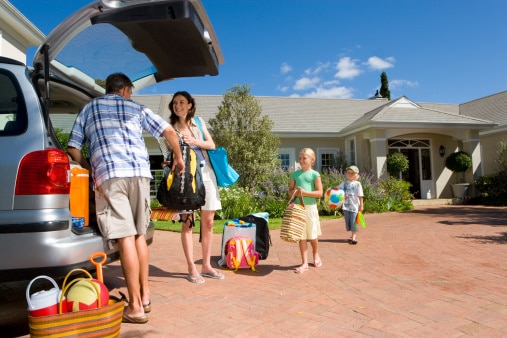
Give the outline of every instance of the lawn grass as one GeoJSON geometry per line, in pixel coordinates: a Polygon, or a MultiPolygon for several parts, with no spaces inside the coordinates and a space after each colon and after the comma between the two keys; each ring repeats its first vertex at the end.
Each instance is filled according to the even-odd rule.
{"type": "MultiPolygon", "coordinates": [[[[163,221],[153,220],[156,230],[168,231],[177,232],[181,232],[181,223],[177,222],[169,221],[163,221]]],[[[282,222],[282,218],[270,218],[268,222],[268,226],[270,230],[275,230],[280,228],[282,222]]],[[[226,221],[222,220],[214,220],[213,233],[217,234],[221,234],[223,232],[223,228],[226,221]]],[[[195,220],[195,226],[193,230],[194,233],[199,233],[200,225],[200,220],[195,220]]],[[[321,216],[320,219],[321,221],[331,219],[335,219],[340,217],[338,216],[321,216]]]]}

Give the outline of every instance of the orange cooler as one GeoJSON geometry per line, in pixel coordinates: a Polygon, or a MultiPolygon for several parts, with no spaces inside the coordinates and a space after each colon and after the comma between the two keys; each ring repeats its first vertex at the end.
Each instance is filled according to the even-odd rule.
{"type": "Polygon", "coordinates": [[[84,218],[84,225],[87,226],[89,225],[89,170],[79,167],[72,167],[71,170],[70,200],[70,212],[73,217],[80,217],[84,218]]]}

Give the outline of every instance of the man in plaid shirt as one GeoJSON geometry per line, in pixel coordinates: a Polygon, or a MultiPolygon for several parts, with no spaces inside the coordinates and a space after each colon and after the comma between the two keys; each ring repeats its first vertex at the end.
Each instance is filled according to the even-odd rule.
{"type": "Polygon", "coordinates": [[[74,161],[91,171],[94,182],[97,220],[102,233],[108,240],[117,242],[123,271],[129,295],[128,306],[124,311],[123,321],[131,323],[146,323],[148,319],[145,313],[151,311],[151,306],[148,282],[149,254],[145,238],[150,219],[150,182],[152,178],[150,170],[149,157],[142,134],[144,129],[156,138],[163,136],[174,149],[176,158],[173,164],[173,170],[177,165],[181,173],[185,170],[176,132],[169,123],[146,107],[130,99],[133,85],[130,79],[122,73],[108,75],[106,82],[106,95],[93,99],[82,108],[77,117],[71,132],[68,144],[68,152],[74,161]],[[89,145],[90,163],[83,156],[81,150],[87,141],[89,145]]]}

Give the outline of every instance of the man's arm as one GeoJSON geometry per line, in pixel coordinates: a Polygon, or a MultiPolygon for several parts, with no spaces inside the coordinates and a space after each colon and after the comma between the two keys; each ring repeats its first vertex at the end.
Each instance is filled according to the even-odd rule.
{"type": "Polygon", "coordinates": [[[169,125],[163,132],[162,134],[172,148],[174,153],[175,158],[173,162],[172,170],[174,170],[177,165],[180,170],[178,174],[182,174],[184,172],[185,166],[184,161],[183,163],[182,155],[177,134],[173,127],[169,125]]]}
{"type": "Polygon", "coordinates": [[[76,148],[72,147],[69,146],[67,149],[68,153],[74,161],[78,162],[82,167],[90,171],[91,171],[91,167],[87,160],[85,158],[80,150],[76,148]]]}

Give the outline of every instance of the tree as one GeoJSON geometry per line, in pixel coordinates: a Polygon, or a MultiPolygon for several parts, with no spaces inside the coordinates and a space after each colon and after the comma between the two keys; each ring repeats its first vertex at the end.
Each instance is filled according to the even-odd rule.
{"type": "Polygon", "coordinates": [[[507,141],[503,140],[498,143],[498,147],[496,163],[497,163],[499,171],[503,172],[507,172],[507,141]]]}
{"type": "Polygon", "coordinates": [[[458,181],[464,181],[464,174],[462,174],[472,167],[472,160],[470,156],[467,152],[463,151],[458,151],[453,153],[452,153],[446,158],[445,163],[445,167],[461,176],[462,177],[457,177],[458,181]]]}
{"type": "Polygon", "coordinates": [[[387,76],[385,72],[382,72],[380,77],[381,79],[380,95],[383,97],[388,99],[389,100],[391,99],[390,92],[388,85],[388,80],[387,76]]]}
{"type": "Polygon", "coordinates": [[[223,146],[227,149],[230,163],[240,175],[238,185],[245,187],[255,187],[269,173],[279,167],[278,149],[280,142],[278,137],[272,133],[273,123],[268,116],[261,116],[262,110],[257,99],[249,93],[251,87],[236,85],[224,93],[223,100],[215,117],[209,120],[214,140],[217,146],[223,146]]]}
{"type": "Polygon", "coordinates": [[[395,176],[399,176],[400,172],[403,172],[407,170],[409,166],[409,162],[407,158],[403,153],[399,152],[394,152],[387,157],[387,170],[391,175],[395,176]]]}
{"type": "Polygon", "coordinates": [[[454,172],[460,173],[462,172],[466,172],[472,165],[472,160],[469,154],[464,151],[458,151],[451,154],[446,158],[445,163],[446,168],[454,172]]]}

